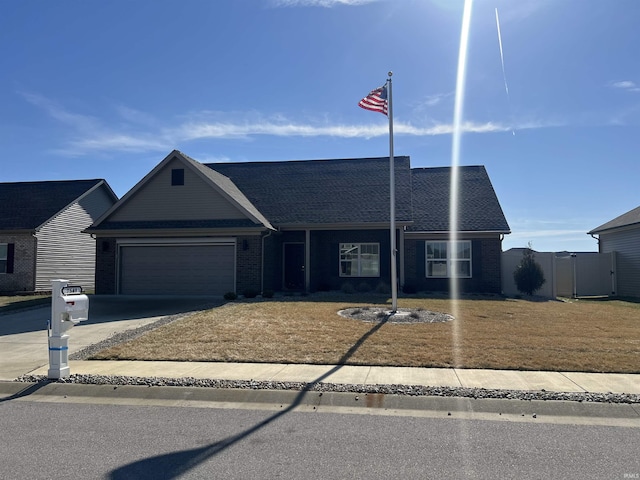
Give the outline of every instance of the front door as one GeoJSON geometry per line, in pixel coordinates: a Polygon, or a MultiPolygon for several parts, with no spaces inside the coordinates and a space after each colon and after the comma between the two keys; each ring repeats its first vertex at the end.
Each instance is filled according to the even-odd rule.
{"type": "Polygon", "coordinates": [[[304,290],[305,286],[305,247],[304,243],[284,243],[284,288],[288,290],[304,290]]]}

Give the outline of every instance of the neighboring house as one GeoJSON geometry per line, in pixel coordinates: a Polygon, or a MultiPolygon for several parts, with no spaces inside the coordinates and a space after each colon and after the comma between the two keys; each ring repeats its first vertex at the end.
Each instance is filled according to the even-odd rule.
{"type": "Polygon", "coordinates": [[[95,240],[89,234],[81,233],[118,200],[104,179],[88,180],[0,183],[0,292],[6,293],[51,291],[51,279],[65,278],[88,289],[94,289],[95,257],[95,240]]]}
{"type": "MultiPolygon", "coordinates": [[[[389,158],[202,164],[174,150],[87,231],[97,237],[96,293],[109,294],[202,294],[217,295],[232,291],[313,291],[339,289],[346,283],[373,289],[382,283],[389,287],[391,259],[390,249],[389,158]]],[[[459,238],[456,248],[461,258],[452,264],[448,230],[450,168],[411,169],[409,156],[395,157],[395,171],[398,283],[422,290],[447,290],[450,275],[460,276],[463,291],[500,292],[500,257],[502,236],[510,231],[484,167],[460,167],[459,238]]]]}
{"type": "Polygon", "coordinates": [[[615,252],[616,258],[617,295],[625,297],[633,297],[640,298],[640,206],[588,232],[589,235],[598,236],[598,248],[600,253],[608,253],[615,252]]]}

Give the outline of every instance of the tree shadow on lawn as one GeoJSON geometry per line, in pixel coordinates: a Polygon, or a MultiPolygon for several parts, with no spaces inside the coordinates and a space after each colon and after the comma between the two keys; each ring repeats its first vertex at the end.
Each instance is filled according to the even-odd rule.
{"type": "Polygon", "coordinates": [[[389,321],[391,315],[388,315],[358,339],[354,344],[339,360],[338,364],[322,375],[307,384],[296,396],[292,403],[284,409],[272,415],[248,429],[203,447],[160,455],[137,461],[121,467],[111,472],[109,479],[116,480],[143,478],[170,479],[179,477],[194,468],[272,423],[290,412],[300,405],[306,395],[314,386],[341,369],[350,357],[361,347],[363,343],[389,321]]]}

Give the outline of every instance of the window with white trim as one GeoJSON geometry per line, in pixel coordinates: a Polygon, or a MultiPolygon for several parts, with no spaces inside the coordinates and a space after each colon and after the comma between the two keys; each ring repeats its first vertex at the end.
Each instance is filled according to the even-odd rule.
{"type": "Polygon", "coordinates": [[[340,243],[340,277],[380,277],[380,266],[379,243],[340,243]]]}
{"type": "Polygon", "coordinates": [[[4,244],[0,243],[0,273],[7,273],[8,259],[8,244],[4,243],[4,244]]]}
{"type": "Polygon", "coordinates": [[[426,278],[449,278],[453,277],[462,278],[471,278],[472,274],[471,241],[459,241],[455,242],[439,241],[425,241],[426,263],[426,278]]]}

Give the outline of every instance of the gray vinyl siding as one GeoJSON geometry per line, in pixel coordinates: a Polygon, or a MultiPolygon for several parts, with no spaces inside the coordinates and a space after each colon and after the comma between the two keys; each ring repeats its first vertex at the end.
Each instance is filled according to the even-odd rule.
{"type": "Polygon", "coordinates": [[[600,234],[600,251],[603,253],[616,252],[617,267],[617,286],[618,290],[617,294],[620,296],[640,298],[640,228],[630,229],[613,232],[600,234]]]}
{"type": "Polygon", "coordinates": [[[90,225],[109,208],[113,205],[114,199],[109,195],[104,187],[100,187],[58,214],[39,229],[36,234],[37,242],[35,291],[51,291],[51,280],[59,278],[67,279],[72,283],[83,286],[86,290],[93,290],[95,283],[95,239],[82,231],[90,225]]]}
{"type": "Polygon", "coordinates": [[[224,196],[213,190],[211,185],[189,168],[185,168],[185,163],[174,160],[169,163],[143,186],[109,218],[110,221],[167,220],[243,219],[247,216],[228,201],[224,196]],[[175,168],[184,169],[184,185],[171,185],[171,171],[175,168]]]}

